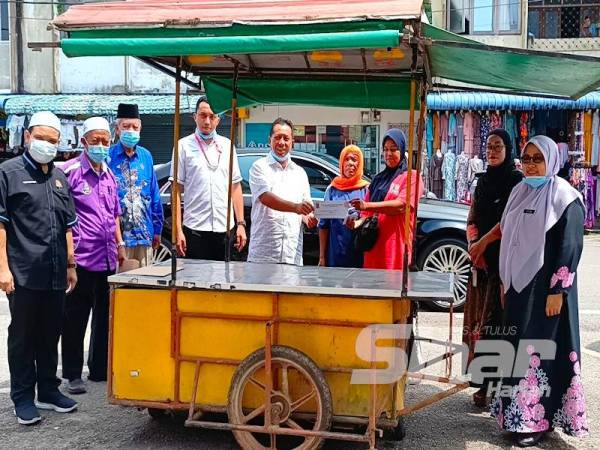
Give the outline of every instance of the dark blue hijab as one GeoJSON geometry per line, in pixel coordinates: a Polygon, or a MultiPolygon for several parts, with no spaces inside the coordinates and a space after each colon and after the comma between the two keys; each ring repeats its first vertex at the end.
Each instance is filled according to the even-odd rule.
{"type": "Polygon", "coordinates": [[[386,140],[389,139],[393,140],[400,150],[401,154],[400,164],[394,168],[387,167],[374,177],[369,187],[369,201],[374,202],[378,202],[383,201],[388,192],[393,181],[401,174],[407,170],[407,163],[405,158],[406,148],[406,139],[403,131],[397,128],[392,128],[387,131],[382,141],[382,151],[386,140]]]}

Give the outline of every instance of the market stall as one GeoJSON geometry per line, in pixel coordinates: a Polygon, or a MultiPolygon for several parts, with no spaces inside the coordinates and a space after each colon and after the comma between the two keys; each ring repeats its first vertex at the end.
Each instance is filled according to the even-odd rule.
{"type": "MultiPolygon", "coordinates": [[[[387,368],[377,357],[381,347],[374,342],[381,337],[368,326],[410,324],[421,301],[452,300],[452,275],[327,268],[314,268],[229,262],[179,261],[174,257],[171,266],[157,266],[112,277],[109,388],[110,403],[158,409],[187,409],[187,426],[232,430],[243,449],[281,448],[282,436],[297,436],[290,448],[314,449],[326,438],[365,442],[374,449],[379,428],[389,428],[401,435],[401,417],[469,387],[465,381],[453,377],[450,351],[438,359],[446,362],[444,377],[411,372],[394,358],[389,362],[402,368],[397,379],[378,385],[375,374],[369,383],[350,384],[353,370],[387,368]],[[414,405],[404,405],[404,386],[408,377],[434,380],[452,387],[414,405]],[[332,423],[367,425],[366,433],[330,431],[332,423]],[[228,423],[202,418],[204,413],[228,412],[228,423]],[[356,353],[357,340],[367,330],[367,352],[356,353]]],[[[133,55],[176,78],[174,164],[177,175],[180,83],[192,83],[187,75],[200,75],[214,111],[232,110],[231,140],[235,142],[237,106],[286,103],[410,110],[408,162],[410,176],[418,176],[421,151],[413,163],[414,148],[421,148],[424,133],[426,88],[456,81],[520,92],[545,93],[577,97],[600,83],[600,63],[593,58],[566,56],[564,60],[543,54],[485,46],[423,24],[421,1],[292,0],[284,3],[195,1],[182,3],[138,0],[72,7],[52,24],[69,35],[59,43],[30,43],[35,47],[60,46],[67,56],[133,55]],[[529,76],[513,77],[516,65],[529,76]],[[570,68],[570,83],[564,83],[565,66],[570,68]]],[[[391,339],[395,347],[406,351],[409,337],[391,339]]],[[[449,347],[452,339],[452,311],[449,316],[449,347]]],[[[406,208],[406,224],[416,211],[406,208]]],[[[174,188],[173,206],[177,209],[177,192],[174,188]]],[[[408,189],[407,201],[416,194],[408,189]]]]}

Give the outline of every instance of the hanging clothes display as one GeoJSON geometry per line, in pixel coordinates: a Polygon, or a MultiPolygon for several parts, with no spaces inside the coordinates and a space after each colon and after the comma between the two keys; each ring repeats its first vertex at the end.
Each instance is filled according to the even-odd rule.
{"type": "Polygon", "coordinates": [[[480,121],[480,143],[479,156],[485,163],[487,160],[487,156],[486,149],[488,134],[492,130],[491,125],[491,120],[488,112],[487,114],[481,116],[480,121]]]}
{"type": "Polygon", "coordinates": [[[447,111],[445,114],[440,114],[440,129],[441,149],[442,153],[446,153],[448,149],[448,129],[449,119],[447,111]]]}
{"type": "Polygon", "coordinates": [[[468,174],[469,182],[472,183],[475,178],[476,174],[480,173],[484,171],[484,163],[476,154],[476,156],[472,158],[469,162],[469,170],[468,174]]]}
{"type": "Polygon", "coordinates": [[[593,140],[592,131],[592,126],[593,118],[591,112],[585,112],[583,115],[583,142],[584,158],[586,162],[591,162],[592,158],[592,144],[593,140]]]}
{"type": "Polygon", "coordinates": [[[498,128],[502,128],[502,120],[501,116],[499,112],[496,112],[491,114],[490,121],[490,126],[492,130],[498,128]]]}
{"type": "Polygon", "coordinates": [[[600,149],[600,113],[597,109],[593,114],[592,123],[592,149],[591,162],[593,166],[597,166],[600,162],[600,157],[599,153],[600,149]]]}
{"type": "Polygon", "coordinates": [[[520,114],[519,133],[520,139],[519,148],[521,153],[529,139],[529,134],[528,121],[529,115],[524,112],[520,114]]]}
{"type": "Polygon", "coordinates": [[[444,156],[442,167],[442,174],[444,182],[444,199],[450,201],[456,201],[456,155],[449,150],[444,156]]]}
{"type": "Polygon", "coordinates": [[[572,170],[571,181],[571,185],[581,193],[586,210],[585,221],[585,228],[588,229],[594,228],[596,216],[596,178],[594,177],[591,169],[587,167],[577,167],[572,170]]]}
{"type": "Polygon", "coordinates": [[[456,163],[456,201],[461,202],[467,202],[467,195],[469,188],[469,158],[465,152],[458,155],[456,163]]]}
{"type": "Polygon", "coordinates": [[[23,142],[23,137],[24,127],[26,116],[10,115],[7,120],[6,127],[9,133],[8,148],[7,150],[13,152],[17,151],[21,147],[23,142]]]}
{"type": "Polygon", "coordinates": [[[516,137],[517,135],[517,131],[515,115],[510,112],[506,112],[504,123],[504,129],[506,130],[510,137],[513,150],[513,155],[510,156],[514,158],[519,155],[517,141],[516,137]]]}
{"type": "Polygon", "coordinates": [[[433,115],[433,150],[435,151],[439,149],[441,149],[440,140],[440,128],[439,124],[440,120],[439,112],[438,112],[434,114],[433,115]]]}
{"type": "Polygon", "coordinates": [[[575,121],[574,143],[575,153],[583,155],[584,153],[584,116],[582,112],[577,113],[575,121]]]}
{"type": "Polygon", "coordinates": [[[448,150],[456,155],[457,153],[456,147],[457,135],[457,127],[456,114],[451,112],[449,116],[448,127],[448,150]]]}
{"type": "Polygon", "coordinates": [[[472,112],[466,112],[464,118],[463,126],[464,142],[464,150],[466,154],[471,158],[474,154],[474,118],[472,112]]]}
{"type": "Polygon", "coordinates": [[[463,152],[464,148],[464,119],[462,111],[459,113],[455,114],[456,124],[456,152],[459,156],[463,152]]]}
{"type": "Polygon", "coordinates": [[[431,114],[430,113],[427,117],[426,128],[426,138],[427,158],[431,158],[433,151],[434,130],[433,129],[433,118],[431,114]]]}
{"type": "Polygon", "coordinates": [[[432,157],[430,161],[429,169],[430,189],[436,196],[439,200],[443,198],[443,182],[442,167],[444,159],[444,155],[441,151],[435,153],[432,157]]]}
{"type": "Polygon", "coordinates": [[[473,116],[474,120],[473,124],[474,130],[473,155],[474,158],[474,156],[478,156],[479,158],[481,148],[480,131],[480,115],[475,113],[474,114],[473,116]]]}

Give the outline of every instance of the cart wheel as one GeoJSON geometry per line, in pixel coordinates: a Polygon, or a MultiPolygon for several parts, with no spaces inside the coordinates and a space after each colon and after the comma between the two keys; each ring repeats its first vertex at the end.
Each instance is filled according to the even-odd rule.
{"type": "MultiPolygon", "coordinates": [[[[325,431],[329,429],[332,419],[332,402],[330,390],[324,375],[313,361],[305,354],[292,348],[281,346],[272,346],[272,367],[273,389],[270,414],[271,424],[286,428],[301,430],[325,431]],[[304,413],[303,417],[311,417],[311,421],[298,419],[294,413],[304,413]]],[[[232,379],[228,399],[228,416],[230,424],[265,425],[265,349],[260,349],[249,356],[239,365],[232,379]]],[[[315,437],[287,436],[262,434],[240,431],[232,431],[238,443],[245,450],[280,449],[293,450],[316,450],[322,445],[323,439],[315,437]]]]}
{"type": "Polygon", "coordinates": [[[384,440],[393,441],[400,441],[404,439],[406,435],[406,430],[404,421],[404,417],[398,417],[398,423],[395,428],[385,429],[383,435],[384,440]]]}

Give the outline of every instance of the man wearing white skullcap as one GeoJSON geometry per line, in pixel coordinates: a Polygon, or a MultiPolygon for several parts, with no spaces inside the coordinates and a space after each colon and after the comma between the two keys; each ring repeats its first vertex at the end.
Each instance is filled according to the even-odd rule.
{"type": "Polygon", "coordinates": [[[60,120],[51,112],[40,112],[33,115],[25,134],[27,152],[0,165],[0,289],[6,292],[9,302],[11,321],[8,331],[8,355],[12,399],[18,422],[25,425],[31,425],[41,420],[38,408],[65,413],[76,409],[78,404],[59,391],[60,380],[56,377],[58,346],[64,307],[65,292],[73,289],[77,283],[72,232],[71,228],[76,224],[77,218],[67,179],[63,172],[54,168],[53,162],[60,136],[60,120]],[[37,403],[34,397],[37,384],[37,403]]]}
{"type": "Polygon", "coordinates": [[[61,342],[62,348],[62,377],[68,380],[67,391],[73,394],[86,393],[86,386],[82,379],[85,334],[89,317],[92,310],[91,335],[87,364],[89,369],[88,381],[107,381],[109,297],[108,276],[114,274],[118,264],[125,259],[125,251],[122,242],[119,217],[121,212],[116,179],[106,163],[111,135],[107,120],[100,117],[93,117],[84,121],[82,143],[85,150],[80,156],[65,163],[62,168],[68,178],[78,218],[78,224],[74,231],[74,239],[77,244],[75,255],[79,283],[74,291],[66,300],[61,342]]]}

